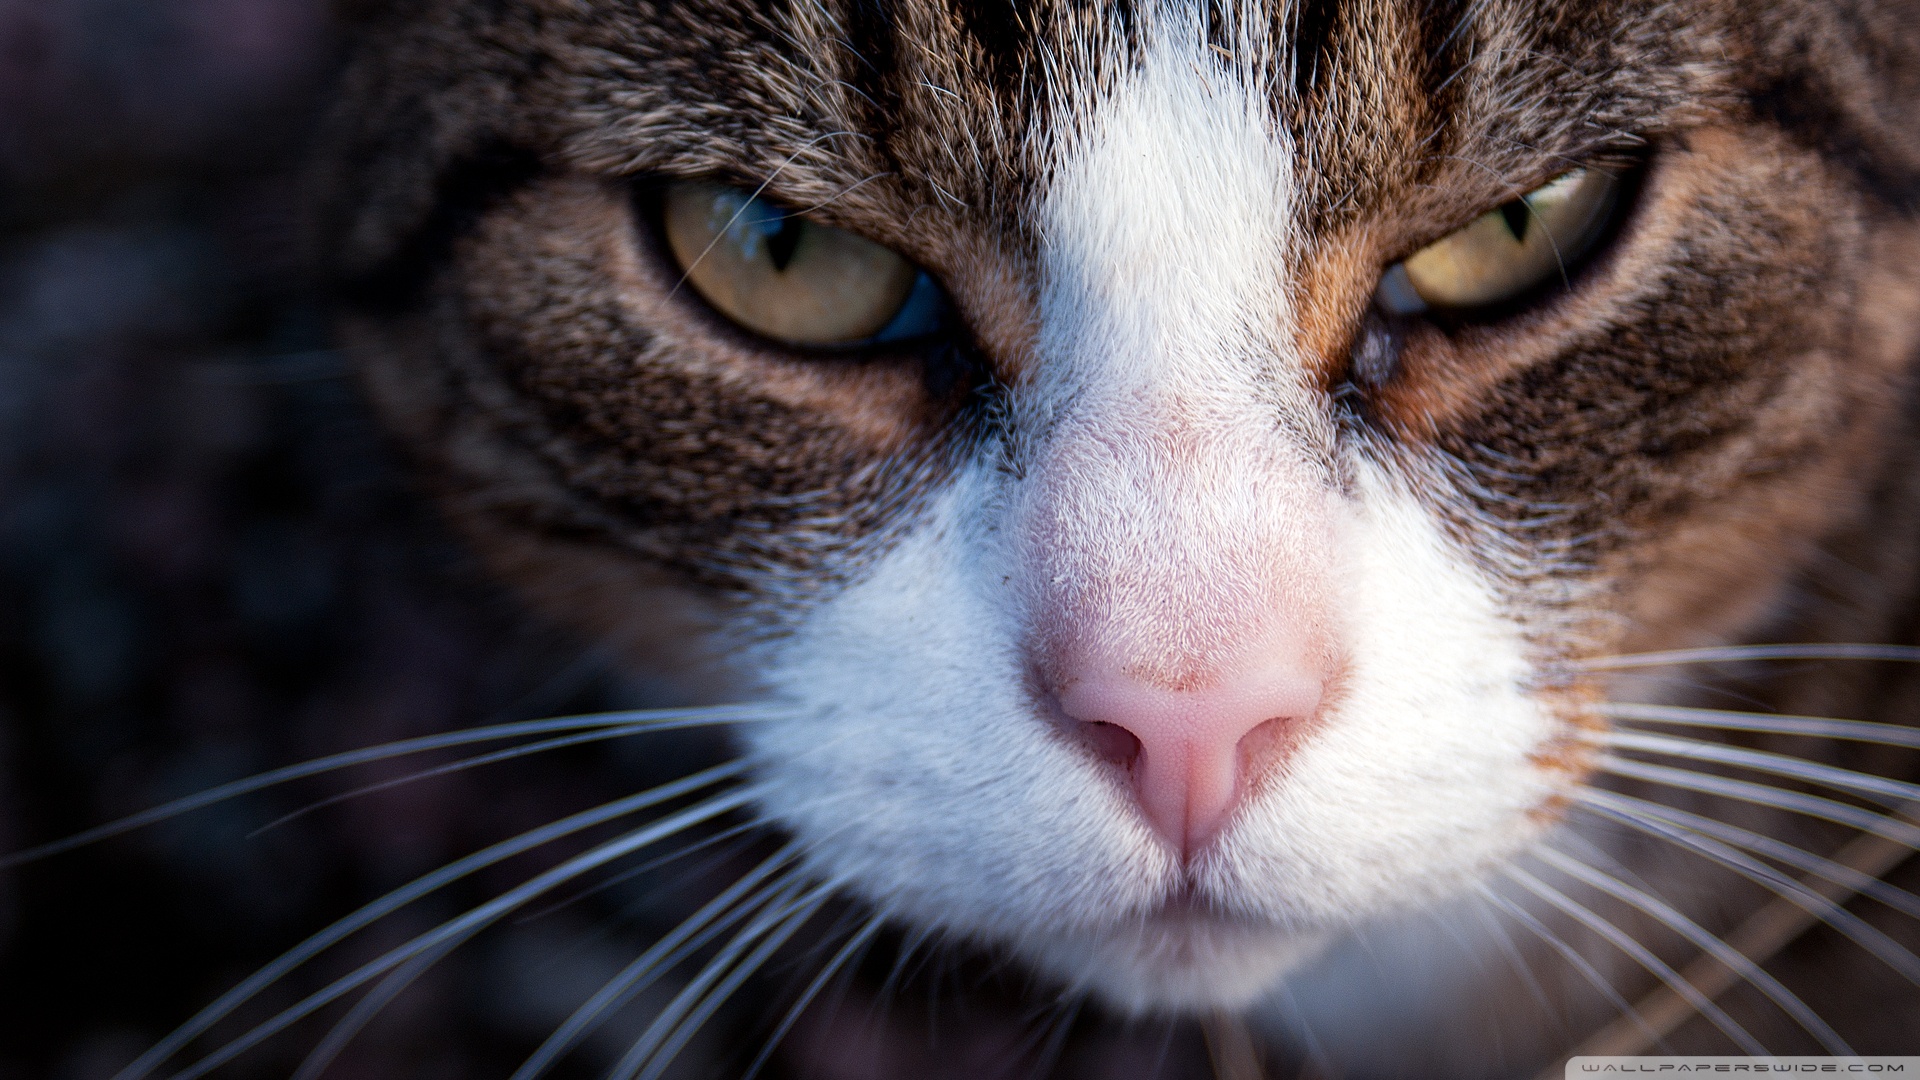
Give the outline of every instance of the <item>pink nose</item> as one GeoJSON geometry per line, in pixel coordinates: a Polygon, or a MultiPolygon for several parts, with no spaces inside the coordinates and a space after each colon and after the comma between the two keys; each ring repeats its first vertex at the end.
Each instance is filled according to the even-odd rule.
{"type": "Polygon", "coordinates": [[[1137,799],[1148,822],[1185,857],[1203,849],[1231,819],[1250,782],[1269,770],[1293,745],[1298,728],[1317,711],[1324,690],[1320,678],[1286,664],[1270,664],[1197,690],[1168,690],[1122,675],[1097,674],[1075,680],[1058,698],[1064,714],[1084,725],[1089,740],[1105,755],[1128,764],[1137,799]]]}

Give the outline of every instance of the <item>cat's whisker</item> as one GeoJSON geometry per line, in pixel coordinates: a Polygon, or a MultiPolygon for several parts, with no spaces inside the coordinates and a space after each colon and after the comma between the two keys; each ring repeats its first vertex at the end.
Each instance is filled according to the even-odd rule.
{"type": "Polygon", "coordinates": [[[1816,644],[1735,645],[1661,651],[1588,658],[1566,662],[1564,666],[1579,670],[1598,671],[1687,664],[1734,663],[1764,660],[1788,661],[1805,660],[1858,660],[1904,662],[1920,662],[1920,647],[1853,643],[1816,644]]]}
{"type": "MultiPolygon", "coordinates": [[[[730,914],[711,929],[688,941],[658,963],[661,970],[677,965],[727,927],[757,909],[762,912],[756,924],[742,930],[702,970],[694,983],[709,982],[720,975],[741,949],[750,946],[755,938],[767,932],[770,918],[777,921],[778,915],[769,916],[768,912],[785,903],[788,911],[793,911],[792,899],[799,886],[791,877],[748,902],[744,910],[730,914]]],[[[659,1029],[676,1010],[682,1013],[700,1003],[692,999],[701,991],[691,984],[664,1009],[624,1057],[611,1075],[631,1077],[631,1072],[622,1072],[629,1065],[636,1071],[645,1065],[644,1056],[636,1057],[645,1043],[663,1037],[659,1029]]],[[[782,943],[829,900],[834,886],[820,885],[809,896],[820,894],[820,900],[806,916],[780,939],[782,943]]],[[[705,1016],[731,996],[737,986],[735,981],[692,1026],[695,1031],[705,1021],[705,1016]]],[[[796,840],[791,842],[785,852],[789,861],[800,858],[811,846],[796,840]]],[[[623,1001],[632,991],[609,990],[609,994],[619,994],[623,1001]]],[[[677,1047],[663,1059],[668,1063],[678,1051],[677,1047]]],[[[751,969],[740,976],[740,982],[752,974],[751,969]]],[[[756,970],[762,961],[755,960],[751,967],[756,970]]]]}
{"type": "Polygon", "coordinates": [[[893,172],[878,172],[866,176],[861,179],[843,187],[831,197],[814,203],[795,212],[801,214],[810,214],[829,206],[857,190],[875,181],[894,176],[893,172]]]}
{"type": "MultiPolygon", "coordinates": [[[[1724,843],[1639,813],[1614,798],[1609,793],[1588,789],[1577,796],[1588,811],[1701,855],[1763,886],[1844,935],[1916,985],[1920,987],[1920,958],[1840,905],[1825,891],[1795,880],[1724,843]]],[[[1827,888],[1842,897],[1851,894],[1852,890],[1827,888]]]]}
{"type": "MultiPolygon", "coordinates": [[[[688,857],[705,849],[763,828],[763,823],[756,820],[747,820],[608,876],[563,898],[541,907],[524,912],[513,921],[517,925],[537,921],[586,899],[671,863],[688,857]]],[[[739,851],[741,846],[736,846],[733,851],[739,851]]]]}
{"type": "MultiPolygon", "coordinates": [[[[1474,886],[1485,901],[1518,922],[1564,959],[1623,1017],[1646,1033],[1650,1043],[1659,1044],[1664,1038],[1641,1016],[1639,1012],[1585,956],[1524,907],[1501,895],[1489,885],[1481,882],[1474,886]]],[[[1539,990],[1537,980],[1534,985],[1541,998],[1545,999],[1544,990],[1539,990]]]]}
{"type": "Polygon", "coordinates": [[[507,723],[406,739],[319,758],[226,783],[58,840],[0,857],[0,871],[83,847],[234,798],[304,778],[387,759],[460,746],[557,732],[594,729],[617,730],[620,736],[656,731],[760,721],[788,714],[788,710],[761,705],[729,705],[691,709],[635,710],[507,723]]]}
{"type": "MultiPolygon", "coordinates": [[[[1885,867],[1870,874],[1838,861],[1813,854],[1783,841],[1714,819],[1655,802],[1613,792],[1597,793],[1588,788],[1579,796],[1584,799],[1590,794],[1599,794],[1623,809],[1703,834],[1793,867],[1805,873],[1817,876],[1852,893],[1861,894],[1916,919],[1920,919],[1920,896],[1889,884],[1882,877],[1885,867]]],[[[1911,817],[1920,806],[1910,806],[1901,812],[1911,817]]]]}
{"type": "Polygon", "coordinates": [[[1765,1047],[1708,997],[1645,946],[1614,924],[1517,865],[1503,868],[1505,876],[1536,896],[1601,936],[1656,977],[1750,1056],[1761,1057],[1768,1056],[1765,1047]]]}
{"type": "Polygon", "coordinates": [[[1605,754],[1594,763],[1602,771],[1628,778],[1786,810],[1848,826],[1879,836],[1912,850],[1920,850],[1920,829],[1897,814],[1882,814],[1853,805],[1776,787],[1690,770],[1650,764],[1605,754]]]}
{"type": "MultiPolygon", "coordinates": [[[[891,965],[887,976],[881,983],[875,996],[886,1001],[897,995],[902,987],[923,973],[928,966],[937,962],[941,946],[933,929],[910,924],[891,965]]],[[[937,985],[938,978],[931,981],[937,985]]]]}
{"type": "MultiPolygon", "coordinates": [[[[342,918],[260,969],[205,1008],[116,1075],[114,1080],[133,1080],[148,1075],[245,1002],[293,970],[346,937],[419,898],[480,869],[563,837],[732,778],[745,768],[737,761],[567,818],[462,858],[342,918]]],[[[461,931],[476,932],[492,921],[567,880],[751,802],[751,793],[738,787],[600,845],[367,964],[297,1004],[220,1051],[190,1075],[201,1075],[337,998],[461,931]]]]}
{"type": "Polygon", "coordinates": [[[796,845],[789,844],[735,882],[647,949],[579,1006],[514,1073],[509,1080],[534,1080],[566,1055],[610,1012],[618,1008],[668,970],[730,926],[771,902],[786,882],[766,888],[767,879],[791,865],[798,853],[796,845]]]}
{"type": "Polygon", "coordinates": [[[1920,785],[1801,759],[1796,757],[1719,743],[1668,736],[1616,730],[1595,734],[1595,741],[1616,749],[1732,766],[1797,780],[1855,794],[1891,805],[1920,800],[1920,785]]]}
{"type": "MultiPolygon", "coordinates": [[[[1725,938],[1731,947],[1756,962],[1764,962],[1792,943],[1818,921],[1802,907],[1785,899],[1776,899],[1747,918],[1725,938]]],[[[1826,861],[1820,873],[1832,880],[1857,876],[1876,881],[1911,855],[1914,845],[1869,832],[1853,839],[1826,861]]],[[[1574,1055],[1629,1055],[1643,1053],[1659,1041],[1645,1039],[1645,1032],[1617,1021],[1588,1038],[1574,1051],[1574,1055]]],[[[1663,1035],[1676,1029],[1697,1011],[1692,1003],[1667,987],[1655,991],[1637,1004],[1638,1011],[1663,1035]]],[[[1740,976],[1711,956],[1703,954],[1682,971],[1686,981],[1715,999],[1738,982],[1740,976]]],[[[1631,804],[1648,806],[1651,814],[1684,815],[1684,811],[1630,799],[1631,804]]],[[[1828,892],[1829,899],[1842,900],[1840,892],[1828,892]]],[[[1697,819],[1723,828],[1732,829],[1709,819],[1697,819]]],[[[1909,806],[1904,812],[1912,815],[1920,806],[1909,806]]]]}
{"type": "MultiPolygon", "coordinates": [[[[1281,1004],[1283,1013],[1290,1021],[1305,1051],[1306,1066],[1316,1072],[1301,1071],[1302,1080],[1317,1073],[1319,1077],[1338,1077],[1341,1073],[1326,1042],[1315,1030],[1290,983],[1284,980],[1278,984],[1278,1000],[1281,1004]]],[[[1168,1024],[1153,1070],[1149,1075],[1159,1076],[1171,1051],[1172,1029],[1168,1024]]]]}
{"type": "Polygon", "coordinates": [[[697,256],[688,262],[682,274],[667,294],[670,300],[687,284],[692,275],[738,222],[752,204],[790,167],[821,143],[838,138],[851,138],[872,141],[871,136],[852,130],[836,130],[819,135],[800,144],[798,148],[771,171],[740,205],[697,256]]]}
{"type": "MultiPolygon", "coordinates": [[[[1067,1001],[1057,1004],[1053,1033],[1039,1053],[1037,1075],[1050,1075],[1061,1059],[1074,1026],[1089,1002],[1086,994],[1076,994],[1067,1001]]],[[[1150,1075],[1158,1075],[1161,1066],[1157,1063],[1150,1075]]]]}
{"type": "MultiPolygon", "coordinates": [[[[756,974],[800,928],[813,919],[832,897],[824,888],[822,894],[808,901],[763,940],[759,947],[738,963],[726,979],[707,993],[697,1009],[680,1021],[671,1039],[657,1051],[652,1062],[636,1080],[659,1080],[686,1045],[718,1008],[730,1000],[748,978],[756,974]]],[[[626,1080],[615,1073],[617,1080],[626,1080]]]]}
{"type": "Polygon", "coordinates": [[[193,1080],[223,1065],[248,1050],[356,988],[413,959],[427,955],[442,956],[529,899],[574,877],[669,837],[697,823],[749,803],[749,794],[736,790],[600,845],[379,957],[283,1011],[174,1076],[173,1080],[193,1080]]]}
{"type": "Polygon", "coordinates": [[[823,883],[807,887],[790,882],[769,909],[738,933],[667,1006],[609,1073],[609,1080],[656,1080],[705,1020],[831,899],[833,885],[823,883]]]}
{"type": "Polygon", "coordinates": [[[317,1080],[369,1023],[427,971],[457,948],[460,941],[456,940],[438,945],[412,958],[385,976],[340,1019],[304,1058],[289,1080],[317,1080]]]}
{"type": "MultiPolygon", "coordinates": [[[[1587,167],[1593,163],[1593,156],[1569,154],[1551,147],[1496,133],[1488,132],[1485,137],[1494,142],[1540,155],[1545,158],[1562,162],[1567,169],[1587,167]]],[[[1615,149],[1623,149],[1628,146],[1644,146],[1645,138],[1620,128],[1597,125],[1609,135],[1616,144],[1615,149]]],[[[1564,59],[1532,49],[1511,49],[1508,53],[1525,56],[1535,61],[1571,69],[1564,59]]]]}
{"type": "Polygon", "coordinates": [[[1832,1055],[1853,1056],[1852,1048],[1817,1014],[1796,995],[1749,958],[1734,949],[1663,900],[1551,847],[1542,847],[1533,852],[1542,862],[1644,913],[1680,935],[1730,969],[1788,1014],[1832,1055]]]}
{"type": "Polygon", "coordinates": [[[739,1080],[754,1080],[797,1021],[834,976],[857,955],[871,944],[873,939],[885,925],[886,914],[878,913],[869,918],[831,957],[805,988],[766,1039],[762,1048],[739,1080]]]}
{"type": "Polygon", "coordinates": [[[1537,977],[1532,966],[1522,953],[1509,928],[1498,917],[1500,913],[1484,902],[1471,908],[1482,922],[1515,975],[1524,983],[1532,997],[1540,1006],[1543,1015],[1552,1015],[1554,1003],[1537,977]]]}
{"type": "MultiPolygon", "coordinates": [[[[273,820],[249,833],[249,838],[256,837],[306,815],[360,797],[426,780],[563,748],[630,737],[638,732],[625,726],[541,740],[463,759],[376,783],[366,785],[316,801],[273,820]]],[[[703,721],[690,721],[683,723],[668,722],[640,729],[649,734],[709,725],[703,721]]]]}
{"type": "Polygon", "coordinates": [[[1678,706],[1668,706],[1632,703],[1605,703],[1596,707],[1595,712],[1614,720],[1791,735],[1872,743],[1882,745],[1920,748],[1920,729],[1890,724],[1810,716],[1784,715],[1678,706]]]}

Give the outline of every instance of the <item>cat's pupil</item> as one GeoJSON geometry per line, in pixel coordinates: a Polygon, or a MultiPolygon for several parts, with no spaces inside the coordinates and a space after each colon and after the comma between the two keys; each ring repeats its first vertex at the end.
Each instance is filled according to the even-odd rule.
{"type": "Polygon", "coordinates": [[[1502,206],[1500,212],[1507,227],[1516,242],[1524,243],[1530,222],[1533,215],[1531,210],[1524,199],[1516,199],[1502,206]]]}
{"type": "Polygon", "coordinates": [[[806,223],[800,217],[789,215],[772,222],[763,223],[762,228],[767,229],[766,236],[767,250],[772,264],[777,271],[784,271],[790,263],[801,240],[806,223]]]}

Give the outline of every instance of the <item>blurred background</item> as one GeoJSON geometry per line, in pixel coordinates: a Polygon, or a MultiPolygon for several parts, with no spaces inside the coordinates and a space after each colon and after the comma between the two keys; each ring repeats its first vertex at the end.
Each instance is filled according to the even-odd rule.
{"type": "MultiPolygon", "coordinates": [[[[15,851],[265,768],[412,735],[491,721],[605,707],[633,697],[578,648],[535,629],[485,587],[421,506],[363,412],[305,276],[300,166],[340,49],[323,0],[0,0],[0,852],[15,851]]],[[[475,848],[604,799],[672,755],[654,744],[641,768],[616,748],[541,759],[374,792],[252,834],[303,805],[422,766],[418,758],[264,793],[0,874],[0,1078],[104,1079],[256,967],[361,902],[475,848]]],[[[633,955],[606,926],[644,927],[657,893],[642,878],[508,931],[435,971],[349,1051],[330,1076],[503,1077],[596,981],[633,955]]],[[[273,993],[244,1016],[250,1022],[503,885],[483,875],[273,993]]],[[[220,1074],[287,1076],[323,1029],[306,1026],[220,1074]]]]}

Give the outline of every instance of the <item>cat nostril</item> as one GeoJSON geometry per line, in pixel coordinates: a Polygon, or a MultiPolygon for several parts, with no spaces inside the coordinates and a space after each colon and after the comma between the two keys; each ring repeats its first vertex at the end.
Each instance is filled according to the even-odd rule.
{"type": "Polygon", "coordinates": [[[1289,717],[1274,717],[1264,721],[1242,736],[1236,748],[1240,776],[1257,778],[1289,754],[1302,725],[1289,717]]]}
{"type": "Polygon", "coordinates": [[[1127,766],[1133,791],[1144,817],[1157,833],[1186,858],[1205,847],[1228,823],[1249,789],[1293,749],[1304,721],[1318,711],[1322,690],[1320,680],[1304,673],[1271,669],[1257,678],[1233,680],[1211,688],[1191,691],[1163,689],[1125,676],[1081,678],[1057,698],[1060,709],[1099,756],[1127,766]]]}
{"type": "Polygon", "coordinates": [[[1140,739],[1125,728],[1113,723],[1093,721],[1089,722],[1077,722],[1079,734],[1097,756],[1110,762],[1123,765],[1131,765],[1137,758],[1141,750],[1140,739]]]}

